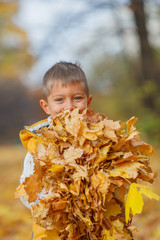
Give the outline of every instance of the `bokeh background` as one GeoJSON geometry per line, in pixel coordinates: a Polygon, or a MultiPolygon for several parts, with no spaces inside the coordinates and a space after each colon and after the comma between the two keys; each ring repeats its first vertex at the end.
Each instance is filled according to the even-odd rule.
{"type": "MultiPolygon", "coordinates": [[[[159,182],[160,178],[160,89],[160,0],[58,0],[0,0],[0,193],[0,239],[7,240],[26,240],[31,238],[32,221],[30,211],[18,200],[14,200],[14,192],[19,183],[19,178],[23,168],[23,160],[26,153],[19,140],[18,132],[24,127],[46,117],[40,107],[39,102],[41,96],[41,85],[43,76],[47,69],[59,61],[79,62],[87,76],[91,93],[93,97],[92,107],[97,111],[106,114],[110,119],[125,121],[134,116],[139,117],[137,127],[143,140],[155,146],[155,152],[151,160],[151,166],[158,174],[157,178],[151,187],[155,193],[160,194],[159,182]]],[[[135,218],[135,223],[139,230],[135,235],[135,240],[160,240],[160,202],[145,199],[143,213],[135,218]]]]}

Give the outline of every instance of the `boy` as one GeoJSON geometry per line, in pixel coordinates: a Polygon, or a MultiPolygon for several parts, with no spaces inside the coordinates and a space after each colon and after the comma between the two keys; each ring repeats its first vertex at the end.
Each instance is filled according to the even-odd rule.
{"type": "MultiPolygon", "coordinates": [[[[43,80],[43,84],[42,88],[44,97],[45,98],[40,100],[40,105],[45,112],[50,117],[33,125],[29,127],[24,127],[28,130],[33,133],[37,130],[45,126],[48,127],[52,118],[57,114],[64,110],[72,110],[78,107],[81,113],[85,108],[89,107],[92,99],[92,97],[89,93],[87,81],[86,77],[84,73],[80,67],[76,64],[68,62],[59,62],[51,67],[45,74],[43,80]]],[[[30,176],[34,171],[34,163],[32,157],[32,155],[28,152],[24,160],[24,168],[20,180],[21,185],[25,180],[25,178],[30,176]]],[[[34,224],[34,234],[33,239],[37,239],[37,240],[42,238],[44,233],[42,229],[34,224]]],[[[27,138],[26,131],[22,130],[20,133],[20,138],[24,145],[27,138]]],[[[35,202],[29,204],[27,201],[21,198],[22,202],[29,208],[36,203],[35,202]]],[[[39,198],[43,197],[43,193],[39,193],[39,198]]],[[[37,204],[38,200],[37,198],[36,202],[37,204]]]]}

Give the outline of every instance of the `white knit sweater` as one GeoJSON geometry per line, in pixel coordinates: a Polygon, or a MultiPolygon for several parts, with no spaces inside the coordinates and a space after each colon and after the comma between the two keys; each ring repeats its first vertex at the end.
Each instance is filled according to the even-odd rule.
{"type": "MultiPolygon", "coordinates": [[[[28,177],[34,173],[34,163],[32,155],[28,152],[25,157],[24,161],[23,170],[22,174],[20,178],[20,182],[21,184],[25,181],[26,177],[28,177]]],[[[32,132],[46,126],[50,126],[49,125],[52,118],[50,117],[52,116],[48,117],[46,121],[40,122],[29,127],[24,127],[28,130],[32,132]]],[[[31,206],[37,204],[40,198],[47,196],[43,193],[44,191],[43,189],[42,192],[38,194],[38,197],[36,201],[31,203],[27,202],[29,201],[27,200],[22,197],[21,198],[22,203],[26,206],[26,207],[31,208],[31,206]]]]}
{"type": "MultiPolygon", "coordinates": [[[[20,182],[21,184],[25,181],[26,177],[28,177],[34,173],[34,162],[31,154],[28,152],[25,157],[24,161],[23,170],[22,174],[20,178],[20,182]]],[[[20,198],[22,202],[26,207],[31,208],[31,204],[32,205],[35,203],[30,203],[25,199],[22,197],[20,198]]]]}

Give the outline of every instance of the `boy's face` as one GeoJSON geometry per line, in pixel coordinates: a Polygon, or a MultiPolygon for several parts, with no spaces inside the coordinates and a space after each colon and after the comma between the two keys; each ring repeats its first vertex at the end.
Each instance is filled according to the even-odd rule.
{"type": "Polygon", "coordinates": [[[47,114],[52,116],[53,117],[59,113],[64,110],[72,110],[75,108],[79,108],[81,112],[86,108],[89,107],[92,99],[92,96],[87,97],[83,84],[80,82],[76,83],[72,83],[65,85],[64,86],[61,82],[57,82],[52,85],[50,93],[48,97],[47,96],[47,101],[46,101],[42,99],[40,100],[40,104],[43,109],[47,114]]]}

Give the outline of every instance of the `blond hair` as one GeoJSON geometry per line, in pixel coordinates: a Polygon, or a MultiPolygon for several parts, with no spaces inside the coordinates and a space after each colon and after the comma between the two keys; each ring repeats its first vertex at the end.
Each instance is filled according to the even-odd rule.
{"type": "Polygon", "coordinates": [[[47,98],[50,92],[51,88],[54,83],[59,81],[64,85],[66,85],[72,83],[82,82],[84,89],[86,93],[87,97],[89,97],[89,92],[87,80],[85,74],[81,68],[79,64],[76,63],[74,64],[70,62],[58,62],[49,69],[48,70],[45,74],[43,78],[43,82],[42,89],[43,95],[47,98]]]}

